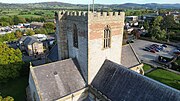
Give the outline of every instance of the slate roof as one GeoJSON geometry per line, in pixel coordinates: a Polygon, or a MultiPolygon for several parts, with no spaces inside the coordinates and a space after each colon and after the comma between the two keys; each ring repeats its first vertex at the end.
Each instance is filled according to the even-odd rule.
{"type": "Polygon", "coordinates": [[[38,60],[32,61],[32,65],[35,66],[37,66],[42,65],[47,63],[46,60],[47,59],[42,59],[38,60]]]}
{"type": "Polygon", "coordinates": [[[127,45],[123,46],[122,48],[121,63],[122,65],[128,68],[134,67],[135,66],[141,64],[141,62],[133,49],[132,45],[131,47],[130,44],[127,45]]]}
{"type": "Polygon", "coordinates": [[[18,40],[21,41],[23,42],[28,36],[23,36],[18,40]]]}
{"type": "Polygon", "coordinates": [[[92,86],[105,95],[105,96],[113,101],[180,101],[180,91],[177,90],[165,85],[161,83],[144,76],[137,73],[126,68],[122,66],[112,62],[108,60],[106,60],[98,73],[95,77],[95,78],[92,82],[92,86]]]}
{"type": "Polygon", "coordinates": [[[31,45],[35,42],[39,42],[40,43],[35,37],[29,36],[24,40],[23,44],[24,42],[24,45],[28,46],[26,45],[31,45]]]}
{"type": "Polygon", "coordinates": [[[57,44],[54,46],[53,47],[50,51],[48,56],[47,56],[50,60],[54,62],[54,61],[58,61],[58,45],[57,44]]]}
{"type": "Polygon", "coordinates": [[[31,68],[34,72],[34,78],[36,78],[37,85],[36,86],[37,88],[40,92],[39,96],[41,96],[42,100],[43,101],[53,101],[65,96],[81,89],[85,87],[85,82],[78,70],[74,63],[72,59],[67,59],[65,60],[64,60],[47,64],[31,68]]]}

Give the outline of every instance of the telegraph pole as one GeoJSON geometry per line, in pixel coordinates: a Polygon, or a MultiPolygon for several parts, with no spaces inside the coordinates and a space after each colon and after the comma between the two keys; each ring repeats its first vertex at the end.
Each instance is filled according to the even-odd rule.
{"type": "Polygon", "coordinates": [[[90,10],[90,3],[88,1],[88,13],[90,10]]]}
{"type": "Polygon", "coordinates": [[[93,1],[93,14],[94,12],[94,0],[93,1]]]}

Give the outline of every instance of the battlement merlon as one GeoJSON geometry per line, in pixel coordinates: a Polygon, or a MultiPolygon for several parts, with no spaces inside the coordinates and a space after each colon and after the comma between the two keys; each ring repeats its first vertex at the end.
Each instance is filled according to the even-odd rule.
{"type": "Polygon", "coordinates": [[[119,17],[124,19],[125,13],[123,12],[94,12],[94,13],[90,11],[91,12],[83,11],[60,11],[56,14],[55,15],[60,19],[64,17],[64,18],[69,17],[74,17],[72,18],[79,17],[84,18],[82,17],[87,18],[88,16],[88,20],[93,19],[100,19],[104,18],[108,19],[109,18],[110,19],[115,18],[119,18],[119,17]]]}
{"type": "Polygon", "coordinates": [[[55,17],[59,19],[59,20],[63,18],[67,18],[71,17],[72,18],[73,17],[74,18],[78,17],[79,19],[79,17],[84,18],[82,17],[87,18],[88,14],[87,12],[83,11],[84,12],[80,11],[60,11],[55,13],[55,17]]]}

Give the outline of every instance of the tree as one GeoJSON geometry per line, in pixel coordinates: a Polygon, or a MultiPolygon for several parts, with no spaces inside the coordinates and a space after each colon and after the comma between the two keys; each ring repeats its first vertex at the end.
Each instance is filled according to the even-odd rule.
{"type": "Polygon", "coordinates": [[[48,34],[45,28],[39,28],[41,29],[36,29],[34,30],[36,34],[48,34]]]}
{"type": "Polygon", "coordinates": [[[147,30],[149,29],[149,25],[148,21],[145,21],[144,24],[144,29],[147,30]]]}
{"type": "Polygon", "coordinates": [[[14,32],[10,33],[8,33],[4,35],[0,35],[0,42],[2,42],[6,41],[7,42],[16,40],[16,38],[14,32]]]}
{"type": "Polygon", "coordinates": [[[133,34],[134,35],[136,39],[140,38],[140,34],[138,30],[137,29],[133,29],[131,32],[131,34],[133,34]]]}
{"type": "Polygon", "coordinates": [[[28,29],[25,33],[27,33],[25,34],[31,36],[35,34],[36,33],[32,30],[28,29]]]}
{"type": "Polygon", "coordinates": [[[7,26],[9,26],[9,23],[7,22],[0,22],[0,25],[4,27],[7,26]]]}
{"type": "Polygon", "coordinates": [[[153,24],[153,26],[160,26],[161,22],[163,19],[163,17],[162,16],[158,16],[154,19],[153,24]]]}
{"type": "Polygon", "coordinates": [[[46,23],[42,26],[46,29],[49,29],[54,30],[55,26],[55,24],[51,22],[48,22],[46,23]]]}
{"type": "Polygon", "coordinates": [[[12,17],[1,17],[0,20],[2,26],[11,25],[15,24],[14,23],[12,17]]]}
{"type": "Polygon", "coordinates": [[[15,36],[18,38],[21,38],[22,36],[22,32],[18,30],[15,32],[15,36]]]}
{"type": "Polygon", "coordinates": [[[26,19],[22,17],[18,16],[14,16],[13,21],[14,19],[14,24],[16,24],[16,25],[20,23],[25,23],[26,21],[26,19]]]}
{"type": "Polygon", "coordinates": [[[180,27],[175,21],[173,15],[168,15],[164,17],[162,27],[164,29],[172,28],[176,28],[180,27]]]}
{"type": "Polygon", "coordinates": [[[164,30],[160,30],[162,29],[158,26],[154,26],[151,30],[150,34],[151,33],[152,40],[153,39],[165,40],[166,38],[166,31],[164,30]]]}
{"type": "Polygon", "coordinates": [[[0,97],[0,101],[14,101],[14,99],[12,97],[8,96],[4,98],[1,96],[0,97]]]}
{"type": "Polygon", "coordinates": [[[0,58],[0,81],[7,80],[11,78],[15,78],[15,77],[19,76],[21,68],[22,68],[23,64],[22,58],[22,54],[20,50],[18,49],[9,48],[5,43],[1,43],[0,41],[0,55],[1,53],[0,58]]]}
{"type": "Polygon", "coordinates": [[[166,38],[166,32],[163,28],[163,31],[160,26],[163,19],[161,16],[159,16],[155,18],[151,27],[150,31],[151,37],[152,39],[165,40],[166,38]]]}
{"type": "Polygon", "coordinates": [[[43,27],[46,29],[47,33],[54,33],[55,31],[55,24],[51,22],[46,22],[48,23],[45,23],[43,27]]]}

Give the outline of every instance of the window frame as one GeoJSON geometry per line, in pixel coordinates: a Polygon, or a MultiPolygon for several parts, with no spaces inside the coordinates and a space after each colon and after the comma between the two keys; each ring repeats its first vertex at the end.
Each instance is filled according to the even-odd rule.
{"type": "Polygon", "coordinates": [[[103,49],[106,49],[111,48],[111,29],[109,25],[106,25],[105,29],[104,27],[103,38],[103,49]]]}

